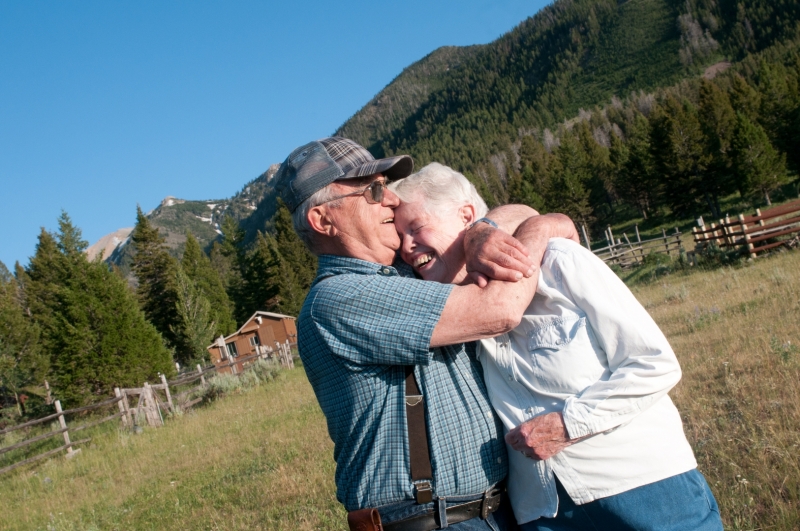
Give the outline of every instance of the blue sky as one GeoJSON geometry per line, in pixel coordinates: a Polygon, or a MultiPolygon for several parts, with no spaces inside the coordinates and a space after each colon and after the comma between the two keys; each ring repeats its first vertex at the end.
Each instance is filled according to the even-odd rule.
{"type": "Polygon", "coordinates": [[[238,2],[184,1],[79,1],[3,0],[0,4],[0,260],[12,269],[15,260],[25,264],[33,253],[40,227],[53,230],[62,208],[67,211],[90,244],[113,230],[133,225],[137,203],[147,212],[168,195],[189,199],[228,198],[273,163],[282,161],[295,146],[330,134],[410,64],[441,46],[490,43],[550,2],[540,0],[459,0],[238,2]]]}

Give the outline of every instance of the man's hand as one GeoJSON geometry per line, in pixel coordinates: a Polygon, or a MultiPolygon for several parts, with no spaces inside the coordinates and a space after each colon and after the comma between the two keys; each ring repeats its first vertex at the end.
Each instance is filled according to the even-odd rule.
{"type": "Polygon", "coordinates": [[[506,442],[516,450],[521,452],[526,456],[535,460],[545,460],[555,455],[567,447],[582,439],[570,439],[561,412],[554,412],[535,417],[511,430],[505,436],[506,442]]]}
{"type": "Polygon", "coordinates": [[[467,230],[464,241],[467,272],[479,287],[486,287],[487,278],[508,281],[516,281],[536,274],[543,257],[548,240],[553,237],[564,237],[580,243],[578,235],[572,220],[563,214],[553,214],[540,215],[536,214],[519,224],[514,235],[527,242],[528,246],[524,245],[514,237],[510,236],[501,230],[495,229],[482,222],[467,230]]]}
{"type": "Polygon", "coordinates": [[[466,265],[468,273],[475,283],[480,287],[485,287],[489,278],[500,280],[515,281],[522,279],[523,275],[529,277],[534,273],[533,264],[529,257],[529,250],[512,236],[485,223],[479,223],[466,231],[464,243],[466,251],[466,265]]]}

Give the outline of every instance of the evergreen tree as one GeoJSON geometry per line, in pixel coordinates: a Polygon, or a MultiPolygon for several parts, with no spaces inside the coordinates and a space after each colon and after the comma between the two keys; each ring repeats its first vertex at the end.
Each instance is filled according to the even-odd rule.
{"type": "Polygon", "coordinates": [[[239,310],[242,316],[242,323],[255,312],[261,310],[266,311],[277,310],[279,290],[276,272],[281,263],[276,260],[275,241],[270,235],[258,231],[252,250],[246,255],[246,265],[243,269],[243,297],[241,298],[239,310]]]}
{"type": "Polygon", "coordinates": [[[2,261],[0,261],[0,283],[6,283],[12,281],[13,277],[8,269],[2,261]]]}
{"type": "Polygon", "coordinates": [[[547,194],[548,205],[552,211],[561,212],[573,218],[576,223],[584,224],[588,226],[593,219],[591,207],[589,201],[589,192],[586,186],[590,176],[586,163],[585,155],[577,139],[570,134],[565,134],[562,138],[551,167],[551,177],[547,194]]]}
{"type": "Polygon", "coordinates": [[[54,387],[57,395],[69,405],[88,403],[98,396],[107,397],[115,386],[134,386],[161,373],[170,374],[173,369],[170,355],[156,329],[147,322],[126,282],[100,262],[88,262],[83,251],[85,244],[78,230],[65,213],[59,220],[59,232],[55,235],[42,231],[35,255],[21,277],[25,303],[32,319],[42,328],[42,347],[49,355],[54,387]]]}
{"type": "Polygon", "coordinates": [[[719,217],[718,197],[712,183],[705,182],[705,173],[711,159],[704,144],[704,136],[695,108],[687,101],[681,102],[669,95],[663,105],[657,109],[651,122],[651,146],[656,172],[660,173],[665,182],[665,199],[676,215],[691,215],[695,218],[703,199],[714,217],[719,217]]]}
{"type": "Polygon", "coordinates": [[[137,222],[131,236],[134,249],[132,260],[132,269],[137,281],[137,293],[141,307],[147,318],[163,336],[169,346],[179,351],[185,350],[174,330],[179,329],[180,320],[177,314],[177,290],[175,284],[177,261],[168,253],[164,237],[159,234],[158,229],[152,226],[140,207],[137,206],[137,222]]]}
{"type": "Polygon", "coordinates": [[[638,175],[632,163],[631,151],[626,143],[616,135],[612,135],[609,153],[609,162],[615,177],[615,188],[622,200],[637,208],[644,219],[648,219],[650,190],[647,184],[647,176],[638,175]]]}
{"type": "Polygon", "coordinates": [[[4,265],[0,261],[0,389],[4,389],[13,394],[20,415],[25,414],[24,406],[19,399],[20,392],[27,386],[34,383],[41,384],[48,369],[48,361],[41,348],[39,327],[26,314],[20,302],[19,287],[4,265]]]}
{"type": "Polygon", "coordinates": [[[181,267],[186,276],[194,283],[196,288],[200,293],[210,304],[212,319],[215,324],[214,337],[221,335],[226,336],[236,330],[236,323],[233,318],[232,306],[219,275],[193,235],[187,231],[186,247],[181,262],[181,267]]]}
{"type": "Polygon", "coordinates": [[[779,154],[771,144],[763,128],[749,120],[742,112],[738,116],[738,126],[733,141],[733,166],[735,174],[745,190],[750,193],[763,195],[767,205],[771,205],[770,193],[786,182],[787,178],[787,173],[784,154],[779,154]]]}
{"type": "Polygon", "coordinates": [[[609,213],[613,213],[615,200],[617,195],[611,175],[611,165],[609,157],[609,149],[599,143],[594,137],[589,121],[581,121],[576,128],[576,136],[585,155],[586,166],[589,176],[586,183],[590,193],[589,201],[596,213],[600,205],[607,205],[609,213]]]}
{"type": "Polygon", "coordinates": [[[177,296],[176,309],[180,324],[172,330],[175,335],[180,338],[180,343],[186,347],[180,354],[178,361],[185,365],[192,365],[199,362],[204,362],[208,357],[207,349],[214,337],[217,329],[210,303],[188,275],[184,272],[182,267],[178,267],[176,271],[176,280],[177,296]]]}
{"type": "Polygon", "coordinates": [[[708,154],[710,158],[705,178],[706,186],[715,189],[718,196],[727,194],[735,190],[736,184],[731,172],[731,145],[737,124],[736,115],[727,94],[710,81],[702,79],[699,97],[698,114],[705,137],[704,144],[708,150],[708,154]]]}
{"type": "Polygon", "coordinates": [[[236,221],[230,216],[225,216],[221,224],[222,240],[213,244],[210,258],[212,265],[219,274],[234,309],[234,317],[237,323],[242,323],[253,314],[248,312],[250,295],[245,291],[243,274],[246,267],[246,255],[244,243],[245,233],[236,221]]]}
{"type": "Polygon", "coordinates": [[[522,138],[519,151],[521,170],[520,175],[514,174],[509,181],[509,201],[513,203],[520,203],[525,204],[542,213],[547,212],[544,196],[549,184],[549,167],[552,156],[548,153],[544,146],[532,136],[528,135],[522,138]]]}
{"type": "MultiPolygon", "coordinates": [[[[278,209],[274,218],[275,236],[277,251],[290,269],[291,269],[296,280],[296,291],[303,294],[299,297],[302,306],[302,299],[309,289],[316,275],[317,259],[306,247],[294,231],[291,215],[284,203],[279,198],[278,203],[278,209]]],[[[295,300],[292,305],[296,306],[298,301],[295,300]]]]}
{"type": "Polygon", "coordinates": [[[734,74],[729,93],[732,106],[735,112],[744,114],[752,121],[757,119],[760,111],[761,103],[761,98],[758,92],[748,84],[746,80],[739,74],[734,74]]]}

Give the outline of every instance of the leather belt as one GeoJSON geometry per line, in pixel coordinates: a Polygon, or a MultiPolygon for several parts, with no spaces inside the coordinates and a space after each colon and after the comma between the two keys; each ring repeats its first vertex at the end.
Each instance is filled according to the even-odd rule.
{"type": "MultiPolygon", "coordinates": [[[[448,526],[478,517],[485,519],[499,508],[505,497],[505,491],[497,488],[487,491],[482,499],[477,500],[447,507],[446,512],[446,521],[448,526]]],[[[438,512],[433,509],[426,513],[390,523],[382,524],[384,531],[428,531],[439,529],[441,521],[438,512]]]]}

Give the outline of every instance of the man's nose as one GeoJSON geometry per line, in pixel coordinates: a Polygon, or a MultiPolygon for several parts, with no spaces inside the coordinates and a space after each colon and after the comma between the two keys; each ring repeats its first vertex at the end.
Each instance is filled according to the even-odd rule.
{"type": "Polygon", "coordinates": [[[398,206],[400,202],[399,198],[394,192],[387,188],[384,191],[384,196],[382,201],[382,205],[386,207],[394,208],[398,206]]]}

